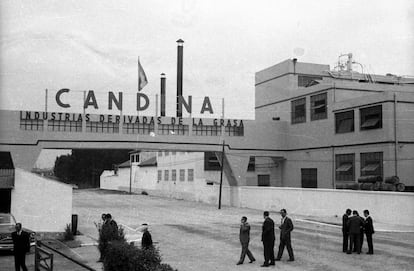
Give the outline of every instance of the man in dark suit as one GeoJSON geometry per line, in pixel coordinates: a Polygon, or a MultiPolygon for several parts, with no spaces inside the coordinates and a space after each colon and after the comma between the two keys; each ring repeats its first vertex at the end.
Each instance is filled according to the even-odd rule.
{"type": "Polygon", "coordinates": [[[347,252],[348,248],[349,233],[348,235],[349,230],[347,224],[348,220],[352,213],[351,209],[347,209],[345,214],[343,215],[342,220],[342,224],[343,242],[343,252],[347,252]]]}
{"type": "Polygon", "coordinates": [[[362,218],[358,216],[358,212],[355,210],[352,212],[353,216],[349,218],[347,223],[349,231],[350,240],[349,249],[346,254],[351,254],[354,248],[359,255],[361,252],[361,243],[360,239],[361,227],[363,227],[363,222],[362,218]]]}
{"type": "Polygon", "coordinates": [[[368,250],[367,254],[373,254],[373,250],[372,235],[373,234],[375,233],[373,225],[373,221],[369,214],[369,212],[368,210],[364,210],[364,213],[363,211],[365,218],[364,229],[367,240],[368,246],[368,250]]]}
{"type": "Polygon", "coordinates": [[[250,263],[254,263],[255,259],[248,247],[250,239],[250,226],[247,222],[247,217],[243,216],[241,219],[239,237],[242,247],[242,249],[240,259],[237,264],[238,265],[243,264],[246,255],[246,253],[250,261],[250,263]]]}
{"type": "Polygon", "coordinates": [[[22,230],[22,226],[21,223],[17,223],[15,226],[16,231],[12,233],[13,247],[15,262],[15,271],[19,271],[21,266],[23,271],[27,271],[27,268],[25,264],[25,258],[26,254],[30,249],[30,238],[29,233],[26,232],[22,230]]]}
{"type": "Polygon", "coordinates": [[[265,211],[263,215],[265,220],[264,221],[262,227],[262,237],[261,239],[263,243],[264,249],[264,261],[263,265],[260,266],[262,267],[267,267],[270,265],[275,265],[274,258],[274,245],[275,241],[274,228],[274,222],[269,216],[269,212],[265,211]]]}
{"type": "Polygon", "coordinates": [[[280,213],[282,217],[281,224],[279,227],[280,229],[280,243],[278,253],[276,260],[276,261],[280,261],[281,258],[285,247],[286,245],[289,256],[289,260],[287,261],[294,261],[294,257],[293,250],[291,244],[291,232],[293,229],[293,225],[292,221],[287,215],[286,209],[281,209],[280,213]]]}

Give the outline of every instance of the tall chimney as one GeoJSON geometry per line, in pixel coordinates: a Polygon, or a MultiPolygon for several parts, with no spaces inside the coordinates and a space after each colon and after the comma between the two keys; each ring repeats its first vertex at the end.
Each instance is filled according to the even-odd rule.
{"type": "Polygon", "coordinates": [[[179,105],[179,97],[183,95],[182,91],[182,87],[183,81],[182,82],[183,72],[183,45],[184,41],[182,39],[178,39],[180,40],[177,40],[177,91],[176,116],[178,117],[182,117],[182,113],[181,109],[179,105]]]}
{"type": "Polygon", "coordinates": [[[160,111],[160,116],[165,116],[166,96],[166,77],[164,73],[162,73],[161,76],[161,85],[160,83],[161,89],[160,88],[161,96],[160,94],[161,98],[160,104],[161,102],[160,111]]]}

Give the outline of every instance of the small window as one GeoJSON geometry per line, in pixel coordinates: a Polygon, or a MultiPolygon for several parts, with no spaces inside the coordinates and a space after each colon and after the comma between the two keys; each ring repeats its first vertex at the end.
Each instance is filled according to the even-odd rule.
{"type": "Polygon", "coordinates": [[[377,105],[379,106],[376,106],[365,108],[360,109],[360,129],[363,130],[377,129],[382,128],[382,105],[377,105]]]}
{"type": "Polygon", "coordinates": [[[188,181],[190,182],[194,181],[194,170],[192,169],[188,169],[188,181]]]}
{"type": "Polygon", "coordinates": [[[291,123],[294,124],[298,123],[302,123],[306,122],[306,98],[300,98],[302,99],[295,100],[291,102],[291,123]]]}
{"type": "Polygon", "coordinates": [[[301,176],[302,188],[317,188],[317,169],[315,168],[302,168],[301,171],[301,176]]]}
{"type": "Polygon", "coordinates": [[[365,176],[374,175],[383,177],[383,153],[381,152],[374,152],[370,153],[362,153],[360,154],[361,158],[361,176],[365,176]]]}
{"type": "Polygon", "coordinates": [[[162,170],[159,170],[157,171],[158,175],[157,173],[157,178],[158,182],[161,181],[162,181],[162,170]]]}
{"type": "Polygon", "coordinates": [[[180,181],[185,181],[185,169],[180,169],[180,181]]]}
{"type": "Polygon", "coordinates": [[[249,162],[248,166],[247,171],[255,171],[255,157],[253,156],[251,156],[249,160],[249,162]]]}
{"type": "Polygon", "coordinates": [[[270,175],[258,175],[258,186],[270,186],[270,175]]]}
{"type": "Polygon", "coordinates": [[[335,168],[336,181],[339,182],[354,182],[355,180],[355,154],[339,154],[335,156],[335,164],[336,170],[335,168]]]}
{"type": "Polygon", "coordinates": [[[176,155],[176,151],[172,151],[171,153],[172,155],[176,155]]]}
{"type": "Polygon", "coordinates": [[[174,181],[175,183],[176,179],[176,171],[174,168],[172,171],[172,181],[174,181]]]}
{"type": "Polygon", "coordinates": [[[167,156],[169,155],[169,151],[165,151],[164,155],[167,156]]]}
{"type": "Polygon", "coordinates": [[[217,157],[214,152],[205,152],[204,155],[204,169],[207,171],[220,170],[221,168],[220,163],[217,157]]]}
{"type": "Polygon", "coordinates": [[[158,151],[158,156],[161,157],[162,157],[162,151],[158,151]]]}
{"type": "Polygon", "coordinates": [[[354,111],[352,110],[350,111],[349,111],[338,113],[335,114],[335,129],[336,133],[344,133],[353,132],[354,130],[354,111]]]}
{"type": "Polygon", "coordinates": [[[311,121],[315,120],[326,119],[327,117],[327,93],[323,93],[317,95],[311,96],[311,121]]]}
{"type": "Polygon", "coordinates": [[[169,170],[164,170],[164,181],[169,181],[169,170]]]}
{"type": "Polygon", "coordinates": [[[301,87],[310,87],[310,86],[318,84],[319,83],[315,80],[320,80],[324,79],[320,76],[309,76],[299,75],[298,78],[298,86],[301,87]]]}

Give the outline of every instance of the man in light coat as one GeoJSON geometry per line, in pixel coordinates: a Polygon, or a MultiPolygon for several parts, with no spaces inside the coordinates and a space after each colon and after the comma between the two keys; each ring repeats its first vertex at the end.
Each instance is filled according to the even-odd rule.
{"type": "Polygon", "coordinates": [[[248,247],[250,239],[250,226],[247,222],[247,217],[243,216],[241,219],[239,238],[241,243],[242,249],[240,259],[237,264],[238,265],[243,264],[246,254],[251,262],[248,263],[252,263],[256,260],[255,259],[248,247]]]}

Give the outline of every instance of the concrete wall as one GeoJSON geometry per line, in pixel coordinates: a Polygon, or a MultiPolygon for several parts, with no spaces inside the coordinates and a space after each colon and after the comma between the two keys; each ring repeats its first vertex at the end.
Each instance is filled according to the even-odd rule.
{"type": "Polygon", "coordinates": [[[373,218],[378,222],[384,223],[414,226],[414,193],[382,192],[341,190],[321,189],[281,188],[277,188],[269,187],[265,188],[255,187],[238,187],[239,192],[240,202],[238,206],[261,210],[265,210],[278,211],[282,208],[286,208],[290,213],[302,215],[323,216],[336,216],[341,217],[347,208],[358,210],[361,214],[364,209],[368,209],[373,218]]]}
{"type": "Polygon", "coordinates": [[[37,175],[20,169],[16,169],[15,174],[15,185],[11,195],[11,212],[15,217],[17,221],[22,223],[23,227],[40,232],[63,232],[67,224],[71,224],[72,206],[72,186],[56,181],[41,177],[37,175]]]}

